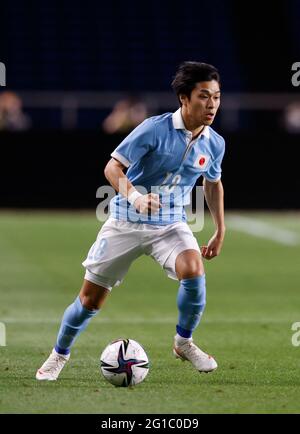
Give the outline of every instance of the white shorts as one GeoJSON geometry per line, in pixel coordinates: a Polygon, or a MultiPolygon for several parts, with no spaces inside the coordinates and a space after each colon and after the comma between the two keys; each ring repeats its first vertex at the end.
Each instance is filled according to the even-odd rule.
{"type": "Polygon", "coordinates": [[[170,278],[177,280],[175,268],[176,257],[183,251],[189,249],[194,249],[200,252],[199,246],[197,241],[188,225],[184,222],[178,222],[168,225],[153,225],[123,221],[118,220],[110,217],[101,228],[96,241],[91,248],[86,259],[82,264],[86,269],[85,279],[110,290],[121,283],[127,273],[132,262],[140,256],[144,254],[149,255],[158,262],[170,278]]]}

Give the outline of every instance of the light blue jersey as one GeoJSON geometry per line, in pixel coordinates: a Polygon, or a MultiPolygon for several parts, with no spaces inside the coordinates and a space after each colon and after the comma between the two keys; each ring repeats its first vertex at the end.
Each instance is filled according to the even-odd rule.
{"type": "Polygon", "coordinates": [[[132,131],[110,155],[128,168],[126,175],[130,181],[142,194],[153,193],[159,194],[162,207],[157,214],[148,215],[139,213],[129,203],[126,198],[119,194],[110,201],[110,213],[113,218],[135,222],[159,225],[165,225],[180,221],[187,221],[184,206],[189,204],[191,192],[198,178],[202,175],[209,181],[216,182],[221,178],[221,165],[225,149],[225,140],[210,127],[206,126],[200,135],[192,141],[192,133],[186,129],[181,114],[181,108],[174,112],[148,118],[132,131]]]}

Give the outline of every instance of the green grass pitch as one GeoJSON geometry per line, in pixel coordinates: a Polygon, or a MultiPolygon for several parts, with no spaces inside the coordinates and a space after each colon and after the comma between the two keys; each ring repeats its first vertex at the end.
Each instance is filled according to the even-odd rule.
{"type": "MultiPolygon", "coordinates": [[[[292,323],[300,321],[300,243],[291,246],[228,229],[222,253],[218,258],[205,263],[207,279],[207,307],[201,323],[194,335],[195,342],[205,350],[214,355],[219,365],[218,371],[208,375],[198,373],[189,365],[173,358],[172,346],[177,316],[176,299],[178,283],[167,278],[160,266],[148,257],[139,258],[132,266],[122,285],[114,289],[104,308],[80,337],[73,349],[71,359],[57,382],[43,383],[35,381],[35,372],[48,355],[54,343],[63,311],[74,299],[80,288],[84,271],[81,263],[94,240],[100,225],[93,212],[0,212],[0,321],[6,326],[6,346],[0,346],[0,413],[170,413],[175,414],[200,413],[300,413],[300,346],[292,346],[292,323]],[[145,348],[151,361],[151,368],[145,382],[133,388],[115,388],[104,380],[99,371],[99,355],[108,342],[118,337],[128,337],[139,341],[145,348]]],[[[247,217],[258,219],[276,228],[287,229],[300,237],[300,220],[297,214],[252,214],[247,217]]],[[[200,244],[204,244],[212,233],[211,219],[206,215],[204,231],[197,235],[200,244]]]]}

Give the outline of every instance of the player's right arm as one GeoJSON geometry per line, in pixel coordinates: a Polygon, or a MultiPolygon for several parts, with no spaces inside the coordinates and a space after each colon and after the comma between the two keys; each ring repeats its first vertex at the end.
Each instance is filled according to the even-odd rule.
{"type": "Polygon", "coordinates": [[[150,193],[143,195],[137,191],[124,173],[124,169],[125,169],[141,160],[148,152],[154,151],[156,142],[156,135],[155,126],[152,119],[148,118],[135,128],[118,146],[111,154],[112,158],[105,167],[104,173],[107,179],[116,191],[120,193],[124,197],[126,197],[129,203],[142,213],[157,212],[160,206],[159,201],[159,195],[150,193]]]}
{"type": "Polygon", "coordinates": [[[159,199],[159,195],[151,193],[143,195],[137,191],[128,178],[124,173],[125,166],[115,158],[111,158],[104,169],[104,173],[106,178],[114,189],[127,199],[140,213],[148,213],[149,210],[154,213],[158,212],[160,206],[159,199]]]}

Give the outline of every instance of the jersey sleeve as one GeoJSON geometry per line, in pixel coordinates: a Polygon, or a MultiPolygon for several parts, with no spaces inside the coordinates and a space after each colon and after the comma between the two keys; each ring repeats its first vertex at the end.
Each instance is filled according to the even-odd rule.
{"type": "Polygon", "coordinates": [[[154,148],[155,144],[155,125],[153,121],[149,118],[144,121],[131,132],[118,146],[112,153],[111,156],[119,161],[127,168],[131,165],[138,161],[146,154],[154,148]]]}
{"type": "Polygon", "coordinates": [[[222,169],[221,166],[225,151],[225,142],[223,139],[221,149],[219,152],[217,157],[209,167],[207,171],[203,174],[204,178],[211,182],[218,182],[221,178],[222,169]]]}

